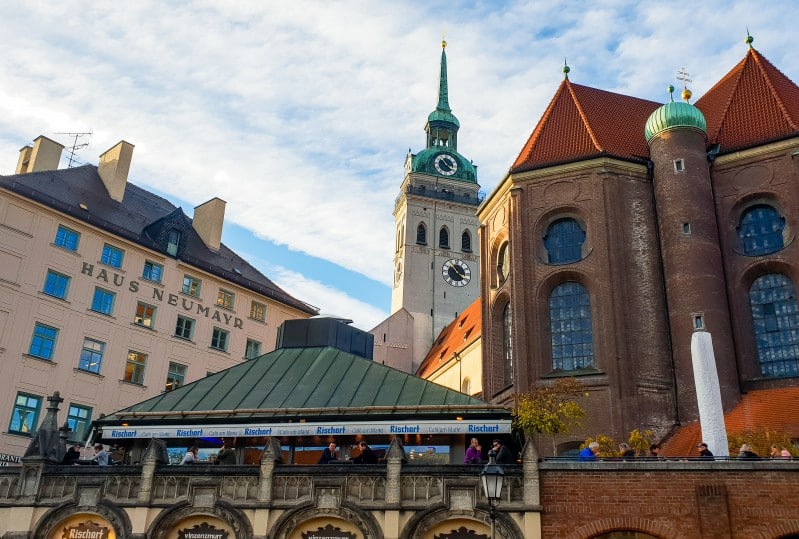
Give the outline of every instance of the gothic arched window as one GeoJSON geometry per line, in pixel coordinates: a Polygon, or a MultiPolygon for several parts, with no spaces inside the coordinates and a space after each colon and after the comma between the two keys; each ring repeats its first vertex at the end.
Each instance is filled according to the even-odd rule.
{"type": "Polygon", "coordinates": [[[795,286],[787,276],[780,274],[767,274],[756,279],[750,287],[749,294],[761,374],[768,377],[780,377],[799,376],[799,305],[795,286]]]}
{"type": "Polygon", "coordinates": [[[585,241],[586,233],[576,219],[570,218],[562,218],[556,220],[550,224],[543,239],[548,256],[548,262],[551,264],[564,264],[579,261],[582,257],[582,247],[585,241]]]}
{"type": "Polygon", "coordinates": [[[439,248],[445,249],[449,249],[449,230],[445,227],[441,227],[439,235],[439,248]]]}
{"type": "Polygon", "coordinates": [[[592,326],[590,302],[590,297],[587,289],[577,282],[567,281],[554,288],[549,299],[549,304],[552,356],[552,369],[559,371],[569,371],[593,366],[594,360],[592,337],[592,326]]]}
{"type": "Polygon", "coordinates": [[[468,230],[463,232],[461,240],[461,250],[464,252],[472,252],[471,243],[471,236],[468,230]]]}
{"type": "Polygon", "coordinates": [[[416,239],[416,243],[422,245],[427,245],[426,234],[426,227],[423,222],[418,225],[417,230],[416,239]]]}
{"type": "Polygon", "coordinates": [[[504,381],[506,386],[513,384],[514,380],[513,371],[513,358],[512,331],[512,312],[510,302],[508,302],[503,310],[502,319],[502,338],[503,360],[503,373],[504,381]]]}
{"type": "Polygon", "coordinates": [[[759,256],[773,253],[783,248],[783,230],[785,226],[785,220],[773,206],[761,204],[748,208],[742,215],[738,229],[738,233],[744,252],[748,255],[759,256]]]}

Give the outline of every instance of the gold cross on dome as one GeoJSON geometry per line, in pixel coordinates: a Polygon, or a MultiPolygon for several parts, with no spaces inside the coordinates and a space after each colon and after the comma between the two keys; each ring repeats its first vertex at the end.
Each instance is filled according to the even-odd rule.
{"type": "Polygon", "coordinates": [[[677,79],[683,82],[684,89],[685,88],[687,88],[687,83],[689,83],[693,81],[689,77],[690,74],[686,71],[684,67],[683,67],[678,71],[677,78],[677,79]]]}

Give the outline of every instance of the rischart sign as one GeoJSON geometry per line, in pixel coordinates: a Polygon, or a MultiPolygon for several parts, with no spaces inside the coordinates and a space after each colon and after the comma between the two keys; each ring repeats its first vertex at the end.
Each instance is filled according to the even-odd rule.
{"type": "Polygon", "coordinates": [[[228,531],[218,529],[206,522],[204,522],[189,529],[178,530],[178,539],[228,539],[229,533],[228,531]]]}
{"type": "Polygon", "coordinates": [[[92,521],[88,521],[74,526],[65,527],[62,535],[62,539],[108,539],[110,531],[108,527],[102,526],[92,521]]]}

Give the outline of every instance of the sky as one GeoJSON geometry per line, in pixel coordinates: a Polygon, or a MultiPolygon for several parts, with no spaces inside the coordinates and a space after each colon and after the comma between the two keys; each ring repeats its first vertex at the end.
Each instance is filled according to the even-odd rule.
{"type": "Polygon", "coordinates": [[[67,133],[92,133],[78,138],[77,162],[97,164],[99,155],[123,139],[135,146],[129,181],[164,196],[191,216],[195,207],[216,196],[227,202],[222,240],[282,288],[325,313],[351,318],[359,329],[370,330],[389,314],[393,271],[394,223],[392,214],[403,176],[404,156],[424,149],[426,117],[436,107],[442,36],[446,39],[450,106],[461,123],[457,150],[476,164],[482,192],[490,193],[501,181],[561,83],[564,60],[575,83],[662,102],[680,67],[689,71],[694,98],[698,98],[745,56],[747,28],[754,38],[753,46],[792,80],[799,81],[796,22],[799,18],[799,1],[707,1],[690,3],[608,0],[582,1],[303,1],[179,1],[93,2],[61,0],[17,3],[0,17],[0,174],[14,174],[20,148],[42,134],[69,147],[76,139],[67,133]]]}

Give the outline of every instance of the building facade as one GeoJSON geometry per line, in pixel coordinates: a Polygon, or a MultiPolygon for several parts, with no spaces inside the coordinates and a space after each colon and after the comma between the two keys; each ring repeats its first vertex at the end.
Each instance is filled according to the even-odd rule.
{"type": "Polygon", "coordinates": [[[0,177],[0,350],[3,396],[0,400],[0,452],[12,458],[23,454],[44,413],[45,397],[58,389],[65,400],[66,421],[72,429],[69,440],[85,440],[91,420],[274,349],[278,326],[285,320],[312,316],[317,310],[283,291],[221,242],[225,203],[217,197],[195,208],[193,219],[165,200],[126,181],[134,147],[123,141],[101,156],[99,165],[57,170],[62,145],[40,136],[32,147],[22,148],[16,175],[0,177]]]}
{"type": "Polygon", "coordinates": [[[458,132],[461,125],[449,107],[445,42],[442,42],[441,64],[437,107],[428,117],[426,128],[426,148],[417,154],[408,153],[405,163],[405,175],[394,207],[395,229],[394,279],[392,293],[392,316],[372,330],[376,346],[376,359],[409,372],[415,372],[441,331],[479,296],[479,254],[476,209],[481,200],[475,165],[458,151],[458,132]]]}
{"type": "Polygon", "coordinates": [[[567,76],[505,178],[480,208],[483,312],[484,398],[498,403],[563,376],[576,376],[587,390],[582,402],[589,415],[583,428],[562,439],[561,451],[574,448],[578,441],[602,432],[623,441],[632,429],[652,429],[659,438],[681,424],[698,420],[690,347],[692,333],[707,330],[712,336],[724,409],[729,412],[747,391],[798,385],[799,377],[799,307],[796,290],[799,254],[795,240],[799,196],[799,88],[750,45],[744,59],[692,106],[688,88],[683,91],[684,102],[661,104],[575,84],[567,76]]]}

